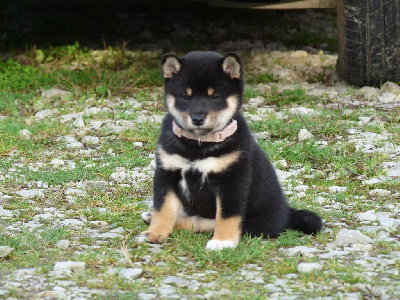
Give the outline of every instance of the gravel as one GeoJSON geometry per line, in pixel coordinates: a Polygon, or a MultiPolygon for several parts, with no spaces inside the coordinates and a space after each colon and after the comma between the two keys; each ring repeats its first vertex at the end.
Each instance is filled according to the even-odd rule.
{"type": "MultiPolygon", "coordinates": [[[[256,122],[273,114],[277,119],[290,120],[290,115],[317,116],[330,107],[347,107],[339,112],[349,116],[363,108],[363,115],[354,120],[344,119],[349,128],[347,132],[332,138],[340,146],[341,141],[352,143],[356,149],[372,155],[385,155],[389,160],[381,166],[383,175],[370,178],[368,174],[359,175],[360,188],[369,192],[358,195],[366,202],[378,199],[373,210],[359,210],[348,220],[338,218],[332,222],[326,222],[324,231],[332,236],[326,245],[316,242],[313,247],[298,246],[281,248],[280,252],[284,257],[279,260],[300,258],[292,272],[266,282],[261,266],[249,264],[235,274],[240,282],[256,284],[268,291],[268,297],[278,299],[301,299],[304,292],[320,291],[331,296],[320,299],[374,299],[400,299],[399,269],[400,251],[393,251],[388,254],[375,254],[380,242],[388,242],[395,247],[399,247],[400,210],[399,199],[400,164],[398,160],[400,153],[400,141],[385,129],[389,125],[381,111],[392,111],[400,107],[400,89],[395,83],[384,83],[381,88],[361,87],[355,95],[348,95],[350,87],[340,80],[335,72],[326,66],[334,66],[338,55],[334,53],[318,54],[320,49],[285,49],[282,42],[248,38],[248,40],[224,40],[218,47],[224,51],[233,48],[238,51],[254,53],[247,67],[257,73],[271,72],[279,82],[268,85],[258,85],[258,89],[269,92],[273,90],[279,93],[302,87],[306,94],[326,99],[330,102],[312,109],[301,106],[289,107],[265,107],[264,97],[251,98],[244,108],[257,109],[257,114],[244,112],[249,121],[256,122]],[[342,286],[336,279],[328,286],[320,286],[317,279],[306,284],[296,280],[302,273],[325,272],[342,276],[331,260],[339,265],[358,268],[354,278],[362,278],[361,282],[342,286]],[[393,181],[393,189],[382,189],[378,185],[393,181]],[[325,74],[324,81],[311,83],[310,78],[316,78],[325,74]],[[383,278],[387,285],[374,283],[377,277],[383,278]],[[378,133],[372,129],[381,125],[384,129],[378,133]],[[281,63],[276,64],[278,57],[281,63]]],[[[110,211],[109,207],[94,207],[100,216],[97,220],[86,219],[84,211],[74,211],[73,205],[81,197],[88,197],[92,190],[108,191],[117,186],[135,186],[152,178],[155,162],[152,154],[150,166],[140,168],[117,167],[106,180],[67,183],[63,186],[53,186],[40,181],[27,183],[17,191],[6,188],[0,189],[0,205],[13,197],[31,203],[47,201],[45,206],[36,207],[33,216],[28,216],[21,221],[13,218],[24,213],[23,209],[10,210],[0,206],[0,223],[7,233],[20,232],[22,228],[39,229],[46,224],[59,228],[68,227],[75,235],[58,241],[56,245],[59,251],[66,251],[73,247],[78,249],[74,255],[75,261],[57,261],[49,272],[34,268],[19,267],[8,274],[0,273],[0,296],[11,299],[14,289],[24,289],[25,298],[66,299],[85,299],[105,297],[109,291],[93,282],[78,283],[78,279],[90,266],[81,260],[83,250],[98,247],[107,247],[101,251],[116,251],[122,265],[120,269],[106,265],[99,276],[118,276],[131,282],[146,284],[146,292],[141,291],[136,295],[138,299],[180,298],[179,289],[192,289],[195,298],[235,298],[227,288],[222,289],[201,279],[211,275],[217,277],[212,270],[196,274],[160,274],[157,283],[146,277],[146,266],[157,263],[151,254],[143,261],[135,261],[133,266],[126,262],[121,251],[115,249],[120,247],[128,229],[116,226],[101,220],[101,215],[110,211]],[[63,205],[55,207],[50,196],[55,193],[63,205]],[[86,245],[80,237],[90,237],[96,241],[93,246],[86,245]]],[[[16,163],[0,174],[0,185],[11,178],[21,176],[19,169],[24,165],[34,172],[47,168],[73,170],[77,163],[66,154],[77,152],[83,161],[87,157],[100,157],[90,162],[89,167],[101,164],[105,156],[115,157],[114,149],[101,149],[103,137],[95,135],[100,128],[108,130],[111,139],[126,129],[133,129],[145,122],[159,124],[162,119],[161,113],[148,115],[145,111],[134,120],[110,120],[99,117],[87,125],[84,117],[107,111],[126,113],[122,103],[132,101],[132,107],[140,107],[141,103],[133,98],[128,100],[110,99],[106,105],[98,106],[88,105],[82,113],[64,113],[56,109],[40,110],[32,116],[38,120],[55,120],[73,125],[72,134],[56,138],[57,144],[63,154],[59,156],[53,150],[49,150],[47,162],[37,161],[16,163]]],[[[305,179],[320,178],[328,182],[343,175],[333,173],[329,174],[311,169],[306,172],[304,165],[288,167],[285,161],[276,162],[278,176],[290,197],[303,197],[313,189],[305,179]]],[[[321,209],[328,214],[332,212],[347,212],[354,208],[350,198],[340,202],[338,197],[346,197],[347,186],[330,185],[322,192],[318,190],[315,201],[321,204],[321,209]]],[[[323,140],[304,127],[298,133],[298,142],[314,140],[322,148],[333,141],[323,140]]],[[[67,99],[72,93],[57,89],[42,91],[42,97],[48,99],[67,99]]],[[[185,28],[176,23],[171,38],[180,39],[193,35],[194,29],[185,28]]],[[[0,244],[0,261],[13,255],[14,248],[0,244]]],[[[269,140],[269,132],[259,132],[254,135],[258,140],[269,140]]],[[[154,34],[146,30],[141,33],[142,39],[151,40],[154,34]]],[[[213,33],[223,36],[228,32],[228,28],[218,28],[213,33]]],[[[25,129],[19,132],[22,138],[31,139],[31,133],[25,129]]],[[[134,142],[135,149],[144,149],[143,142],[134,142]]],[[[11,151],[4,159],[15,157],[19,154],[11,151]]],[[[309,11],[304,14],[313,17],[320,12],[309,11]]],[[[160,250],[159,246],[150,249],[154,255],[160,250]]],[[[134,207],[140,214],[146,207],[134,207]]],[[[189,257],[179,263],[193,263],[189,257]]],[[[166,41],[159,41],[161,50],[166,41]]]]}

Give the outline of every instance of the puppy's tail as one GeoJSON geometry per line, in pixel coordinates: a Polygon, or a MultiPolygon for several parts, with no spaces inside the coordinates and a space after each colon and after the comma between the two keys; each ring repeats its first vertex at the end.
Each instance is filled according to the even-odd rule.
{"type": "Polygon", "coordinates": [[[288,229],[291,229],[303,232],[306,234],[315,234],[319,232],[323,228],[322,219],[318,215],[313,212],[306,210],[297,210],[293,208],[290,208],[290,215],[289,220],[288,229]]]}

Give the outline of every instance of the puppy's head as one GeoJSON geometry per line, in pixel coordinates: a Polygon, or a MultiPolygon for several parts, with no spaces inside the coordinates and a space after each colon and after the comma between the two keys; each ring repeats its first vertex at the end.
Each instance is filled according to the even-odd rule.
{"type": "Polygon", "coordinates": [[[232,53],[223,56],[214,52],[192,52],[183,57],[179,58],[171,54],[165,55],[162,60],[162,74],[165,84],[165,98],[167,110],[173,117],[180,127],[199,136],[222,130],[231,120],[241,107],[244,82],[243,69],[239,58],[236,54],[232,53]]]}

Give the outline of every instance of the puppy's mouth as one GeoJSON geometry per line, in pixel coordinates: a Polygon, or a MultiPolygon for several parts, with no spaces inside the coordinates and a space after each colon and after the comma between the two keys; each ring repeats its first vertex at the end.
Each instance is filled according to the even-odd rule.
{"type": "Polygon", "coordinates": [[[188,131],[198,136],[204,136],[210,134],[212,131],[212,129],[202,128],[196,128],[194,129],[189,129],[188,131]]]}

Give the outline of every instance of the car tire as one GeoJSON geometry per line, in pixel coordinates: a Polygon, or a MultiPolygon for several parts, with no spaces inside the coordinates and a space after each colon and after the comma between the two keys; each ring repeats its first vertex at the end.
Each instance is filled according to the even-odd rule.
{"type": "Polygon", "coordinates": [[[337,70],[341,77],[351,84],[362,86],[367,85],[378,86],[387,81],[391,81],[396,83],[400,82],[400,0],[368,0],[364,1],[356,0],[338,0],[337,5],[338,49],[338,55],[337,70]]]}

